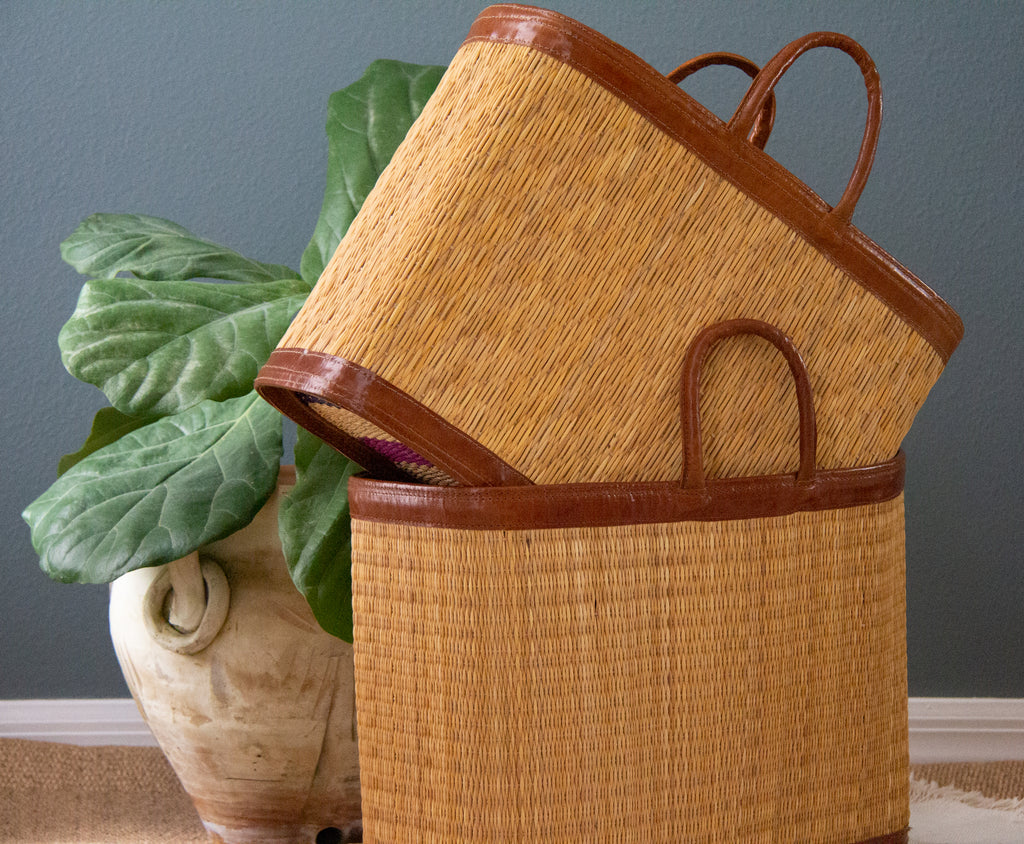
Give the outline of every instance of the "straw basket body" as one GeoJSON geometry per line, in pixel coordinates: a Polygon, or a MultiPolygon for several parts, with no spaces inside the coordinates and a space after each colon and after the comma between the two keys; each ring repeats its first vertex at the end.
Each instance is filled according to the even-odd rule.
{"type": "Polygon", "coordinates": [[[806,370],[789,340],[764,323],[746,320],[724,323],[699,335],[683,369],[684,474],[680,482],[455,488],[357,478],[351,482],[356,684],[365,841],[546,842],[901,842],[908,824],[903,484],[903,457],[869,468],[830,471],[814,467],[814,416],[806,370]],[[714,345],[751,332],[779,349],[796,378],[800,439],[797,473],[737,479],[707,479],[700,455],[699,374],[714,345]]]}
{"type": "MultiPolygon", "coordinates": [[[[368,198],[309,299],[256,382],[266,398],[379,476],[411,475],[437,483],[480,485],[671,479],[675,474],[675,368],[693,337],[708,324],[744,315],[779,325],[799,345],[810,373],[818,412],[819,467],[830,468],[876,464],[895,454],[923,400],[961,337],[960,320],[932,291],[849,223],[873,157],[881,109],[877,73],[863,49],[841,36],[822,32],[789,46],[760,73],[731,124],[725,124],[627,50],[561,15],[512,5],[483,12],[439,86],[368,198]],[[868,124],[854,176],[834,209],[747,139],[777,80],[798,55],[814,46],[836,46],[855,56],[869,90],[868,124]]],[[[755,339],[741,338],[718,349],[705,375],[714,388],[704,408],[706,466],[710,477],[771,474],[794,464],[794,402],[785,368],[770,369],[771,353],[755,339]]]]}
{"type": "Polygon", "coordinates": [[[769,519],[608,527],[502,530],[458,530],[355,518],[353,538],[357,697],[365,842],[578,842],[859,842],[903,830],[908,824],[902,500],[882,504],[769,519]]]}

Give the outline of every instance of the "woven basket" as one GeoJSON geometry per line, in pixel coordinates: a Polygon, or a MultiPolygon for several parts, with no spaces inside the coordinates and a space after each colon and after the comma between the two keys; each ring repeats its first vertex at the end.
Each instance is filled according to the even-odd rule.
{"type": "MultiPolygon", "coordinates": [[[[818,415],[820,468],[869,465],[891,458],[963,332],[959,318],[940,298],[849,222],[873,161],[881,114],[880,86],[872,60],[856,42],[835,33],[815,33],[786,46],[758,75],[730,123],[723,123],[637,56],[569,18],[527,6],[494,6],[481,13],[435,93],[371,192],[313,292],[256,381],[264,398],[381,477],[416,477],[437,483],[481,485],[670,479],[677,474],[674,372],[683,351],[705,325],[748,314],[780,327],[800,345],[810,373],[818,415]],[[774,86],[798,55],[819,45],[840,48],[857,60],[868,89],[868,123],[850,184],[834,209],[749,140],[774,86]]],[[[703,408],[708,476],[775,474],[794,461],[792,388],[783,366],[765,371],[771,355],[753,339],[741,338],[718,349],[706,371],[714,399],[703,408]]]]}
{"type": "Polygon", "coordinates": [[[909,816],[902,455],[874,467],[849,470],[815,469],[815,422],[808,374],[790,339],[760,321],[739,320],[716,325],[698,336],[686,360],[683,381],[683,482],[447,488],[355,477],[351,482],[356,690],[365,842],[780,842],[905,842],[909,816]],[[748,333],[784,352],[778,361],[795,375],[800,422],[800,468],[792,475],[710,480],[704,475],[698,407],[700,369],[715,344],[748,333]]]}

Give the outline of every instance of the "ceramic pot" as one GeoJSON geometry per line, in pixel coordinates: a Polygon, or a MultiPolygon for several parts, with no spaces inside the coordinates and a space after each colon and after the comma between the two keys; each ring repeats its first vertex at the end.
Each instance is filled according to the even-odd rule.
{"type": "Polygon", "coordinates": [[[213,843],[330,844],[361,840],[359,777],[351,645],[323,632],[289,577],[277,533],[277,510],[282,488],[294,483],[294,472],[283,469],[277,490],[249,526],[182,561],[129,573],[111,586],[110,625],[116,653],[129,688],[153,734],[194,803],[213,843]]]}

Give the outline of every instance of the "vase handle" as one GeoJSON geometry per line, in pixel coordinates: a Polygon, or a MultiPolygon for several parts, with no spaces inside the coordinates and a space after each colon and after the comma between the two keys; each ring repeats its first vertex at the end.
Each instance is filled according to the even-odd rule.
{"type": "Polygon", "coordinates": [[[216,638],[226,619],[230,602],[230,588],[224,572],[216,562],[209,559],[199,560],[197,551],[184,560],[191,564],[198,582],[191,584],[181,583],[181,577],[187,577],[188,567],[180,566],[172,572],[172,564],[165,566],[151,583],[143,599],[143,617],[148,632],[155,642],[166,649],[184,655],[191,655],[201,652],[216,638]],[[176,581],[178,591],[205,591],[205,604],[195,629],[184,631],[170,622],[167,597],[175,591],[176,581]]]}

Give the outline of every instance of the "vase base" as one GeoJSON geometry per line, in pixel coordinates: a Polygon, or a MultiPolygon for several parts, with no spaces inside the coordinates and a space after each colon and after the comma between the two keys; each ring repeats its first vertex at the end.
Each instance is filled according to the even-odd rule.
{"type": "Polygon", "coordinates": [[[230,827],[203,821],[211,844],[358,844],[364,840],[361,819],[341,826],[320,827],[319,825],[289,825],[285,827],[246,826],[230,827]]]}

